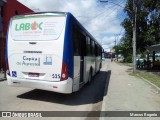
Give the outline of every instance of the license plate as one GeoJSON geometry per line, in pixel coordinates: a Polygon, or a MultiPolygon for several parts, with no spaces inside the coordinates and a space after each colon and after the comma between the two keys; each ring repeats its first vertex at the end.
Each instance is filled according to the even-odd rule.
{"type": "Polygon", "coordinates": [[[28,76],[31,77],[39,77],[39,73],[28,73],[28,76]]]}

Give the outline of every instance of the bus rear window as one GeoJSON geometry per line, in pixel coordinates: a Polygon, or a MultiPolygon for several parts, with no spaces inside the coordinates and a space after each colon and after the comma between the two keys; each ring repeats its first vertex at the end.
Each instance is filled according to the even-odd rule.
{"type": "Polygon", "coordinates": [[[22,17],[15,18],[12,20],[11,27],[11,35],[13,40],[18,41],[36,41],[53,40],[57,40],[61,34],[65,24],[65,17],[63,16],[58,17],[56,16],[36,16],[29,16],[20,18],[22,17]]]}

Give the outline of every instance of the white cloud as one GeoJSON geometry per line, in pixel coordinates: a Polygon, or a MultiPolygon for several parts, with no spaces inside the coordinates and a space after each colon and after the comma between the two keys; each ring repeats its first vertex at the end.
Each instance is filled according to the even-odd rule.
{"type": "MultiPolygon", "coordinates": [[[[123,9],[118,6],[117,6],[111,2],[112,3],[101,3],[97,1],[99,0],[26,0],[17,0],[19,1],[23,4],[36,11],[62,11],[71,12],[94,37],[102,44],[106,44],[107,47],[110,48],[114,46],[115,34],[119,34],[122,28],[121,28],[120,24],[122,21],[117,17],[121,17],[122,18],[123,13],[123,9]]],[[[120,0],[116,0],[113,2],[120,4],[122,5],[120,6],[124,6],[125,3],[122,2],[125,2],[120,0]]]]}

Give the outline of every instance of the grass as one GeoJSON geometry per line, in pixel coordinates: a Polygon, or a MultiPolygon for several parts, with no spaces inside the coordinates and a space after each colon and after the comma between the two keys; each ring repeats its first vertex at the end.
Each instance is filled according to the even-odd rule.
{"type": "Polygon", "coordinates": [[[119,65],[123,65],[131,67],[133,67],[133,63],[129,63],[117,62],[119,65]]]}
{"type": "MultiPolygon", "coordinates": [[[[154,84],[160,88],[160,77],[157,73],[157,75],[152,73],[153,72],[148,72],[144,70],[138,70],[140,71],[136,71],[135,73],[130,73],[130,75],[138,77],[143,78],[149,81],[154,84]]],[[[133,63],[118,63],[121,65],[130,66],[128,67],[133,67],[133,63]]]]}
{"type": "Polygon", "coordinates": [[[160,76],[158,75],[156,75],[150,72],[144,71],[138,71],[134,73],[129,74],[131,75],[144,78],[145,79],[149,81],[154,84],[160,88],[160,76]]]}

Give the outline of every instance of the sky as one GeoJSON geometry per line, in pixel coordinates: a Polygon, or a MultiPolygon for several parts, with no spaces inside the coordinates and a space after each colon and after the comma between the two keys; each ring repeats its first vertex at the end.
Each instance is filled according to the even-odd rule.
{"type": "MultiPolygon", "coordinates": [[[[43,11],[54,11],[71,12],[77,19],[87,30],[87,31],[91,33],[96,40],[102,45],[105,51],[109,52],[115,45],[115,39],[117,45],[124,33],[124,29],[121,25],[121,23],[126,16],[125,15],[122,7],[126,5],[125,4],[127,0],[108,0],[108,2],[100,2],[100,0],[21,0],[17,0],[34,11],[38,12],[43,11]],[[117,5],[114,4],[119,4],[117,5]]],[[[102,1],[107,1],[105,0],[101,0],[102,1]]]]}

